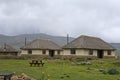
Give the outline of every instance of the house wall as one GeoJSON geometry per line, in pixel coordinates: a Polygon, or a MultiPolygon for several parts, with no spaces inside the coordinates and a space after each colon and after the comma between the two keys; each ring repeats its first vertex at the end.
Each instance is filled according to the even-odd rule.
{"type": "MultiPolygon", "coordinates": [[[[43,55],[42,50],[32,50],[32,54],[30,55],[43,55]]],[[[21,55],[24,55],[28,54],[28,50],[21,50],[21,55]]],[[[58,55],[58,51],[56,50],[55,49],[54,55],[58,55]]],[[[49,50],[46,50],[46,54],[44,55],[49,55],[49,50]]],[[[60,56],[62,53],[62,51],[60,51],[60,56]]]]}
{"type": "MultiPolygon", "coordinates": [[[[56,49],[55,54],[56,55],[58,55],[58,51],[56,49]]],[[[60,56],[61,54],[63,52],[60,52],[60,56]]]]}
{"type": "MultiPolygon", "coordinates": [[[[63,51],[63,55],[72,55],[85,56],[96,56],[97,58],[97,50],[93,50],[93,55],[89,55],[89,50],[85,49],[76,49],[76,54],[71,54],[71,50],[69,49],[64,49],[63,51]]],[[[102,52],[105,54],[102,56],[106,56],[110,57],[115,56],[115,51],[111,51],[111,55],[108,55],[106,50],[102,52]]]]}
{"type": "MultiPolygon", "coordinates": [[[[71,55],[82,56],[90,56],[93,57],[91,56],[97,57],[97,50],[93,50],[93,55],[89,55],[89,50],[85,49],[76,49],[76,54],[71,54],[71,50],[69,49],[65,49],[62,51],[60,51],[60,55],[64,55],[62,56],[66,55],[65,56],[69,55],[67,56],[71,55]]],[[[113,51],[112,50],[111,55],[108,55],[106,50],[102,52],[104,52],[104,55],[102,56],[107,57],[114,57],[115,55],[115,51],[113,51]]],[[[32,50],[32,55],[43,55],[42,53],[42,50],[32,50]]],[[[23,50],[22,49],[21,54],[25,55],[23,54],[28,54],[28,50],[23,50]]],[[[46,50],[46,54],[43,54],[45,55],[49,55],[49,50],[46,50]]],[[[55,54],[53,55],[59,55],[57,50],[55,50],[55,54]]]]}
{"type": "MultiPolygon", "coordinates": [[[[84,56],[88,56],[88,50],[82,49],[76,49],[76,54],[71,54],[71,50],[69,49],[64,49],[63,51],[63,55],[76,55],[81,56],[79,55],[84,56]]],[[[95,51],[93,52],[95,53],[95,51]]],[[[96,54],[94,54],[94,55],[95,55],[96,54]]]]}
{"type": "Polygon", "coordinates": [[[106,50],[105,52],[104,50],[104,56],[115,56],[115,51],[111,51],[111,55],[108,55],[106,50]]]}
{"type": "Polygon", "coordinates": [[[35,55],[42,55],[42,50],[32,50],[32,54],[35,55]]]}
{"type": "Polygon", "coordinates": [[[26,50],[21,50],[21,55],[24,54],[22,55],[27,54],[28,54],[28,51],[26,50]]]}
{"type": "Polygon", "coordinates": [[[64,49],[63,51],[63,55],[70,55],[70,49],[64,49]]]}
{"type": "MultiPolygon", "coordinates": [[[[41,55],[42,54],[42,50],[32,50],[32,54],[30,55],[41,55]]],[[[21,55],[24,54],[22,55],[26,54],[24,55],[28,54],[28,50],[21,50],[21,55]]]]}

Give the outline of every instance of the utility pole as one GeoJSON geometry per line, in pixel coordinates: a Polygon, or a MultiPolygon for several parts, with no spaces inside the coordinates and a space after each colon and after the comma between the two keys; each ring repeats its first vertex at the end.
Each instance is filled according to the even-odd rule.
{"type": "Polygon", "coordinates": [[[69,34],[67,34],[67,45],[69,42],[69,34]]]}
{"type": "Polygon", "coordinates": [[[25,47],[27,43],[26,42],[27,40],[25,36],[25,47]]]}
{"type": "Polygon", "coordinates": [[[4,49],[6,49],[6,43],[4,43],[4,49]]]}

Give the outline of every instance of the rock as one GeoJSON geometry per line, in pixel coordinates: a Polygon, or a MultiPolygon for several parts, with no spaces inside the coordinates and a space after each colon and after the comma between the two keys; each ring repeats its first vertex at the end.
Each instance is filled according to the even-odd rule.
{"type": "Polygon", "coordinates": [[[22,75],[14,76],[10,79],[13,80],[37,80],[30,77],[24,73],[20,74],[22,75]]]}
{"type": "Polygon", "coordinates": [[[18,80],[18,76],[14,76],[10,79],[13,80],[18,80]]]}

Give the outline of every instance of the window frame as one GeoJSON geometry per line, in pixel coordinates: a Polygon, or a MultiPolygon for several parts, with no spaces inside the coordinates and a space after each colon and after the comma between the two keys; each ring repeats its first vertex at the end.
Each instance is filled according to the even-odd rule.
{"type": "Polygon", "coordinates": [[[112,53],[111,50],[108,50],[107,52],[107,56],[108,54],[109,56],[113,54],[112,53]]]}
{"type": "Polygon", "coordinates": [[[89,49],[88,52],[89,55],[93,55],[93,49],[89,49]]]}
{"type": "Polygon", "coordinates": [[[32,54],[32,50],[30,48],[28,51],[28,54],[32,54]]]}
{"type": "Polygon", "coordinates": [[[70,51],[71,54],[74,55],[76,54],[76,49],[72,48],[70,51]]]}
{"type": "Polygon", "coordinates": [[[46,50],[42,50],[42,54],[45,55],[46,54],[46,50]]]}
{"type": "Polygon", "coordinates": [[[60,55],[60,50],[59,51],[58,49],[57,54],[60,55]]]}

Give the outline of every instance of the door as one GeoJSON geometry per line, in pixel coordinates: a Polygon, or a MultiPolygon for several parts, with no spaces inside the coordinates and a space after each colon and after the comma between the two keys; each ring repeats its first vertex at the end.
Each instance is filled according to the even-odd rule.
{"type": "Polygon", "coordinates": [[[50,57],[54,57],[55,51],[53,50],[49,50],[49,55],[50,57]]]}
{"type": "Polygon", "coordinates": [[[97,57],[99,58],[103,58],[104,54],[103,56],[103,50],[98,50],[97,53],[97,57]]]}

